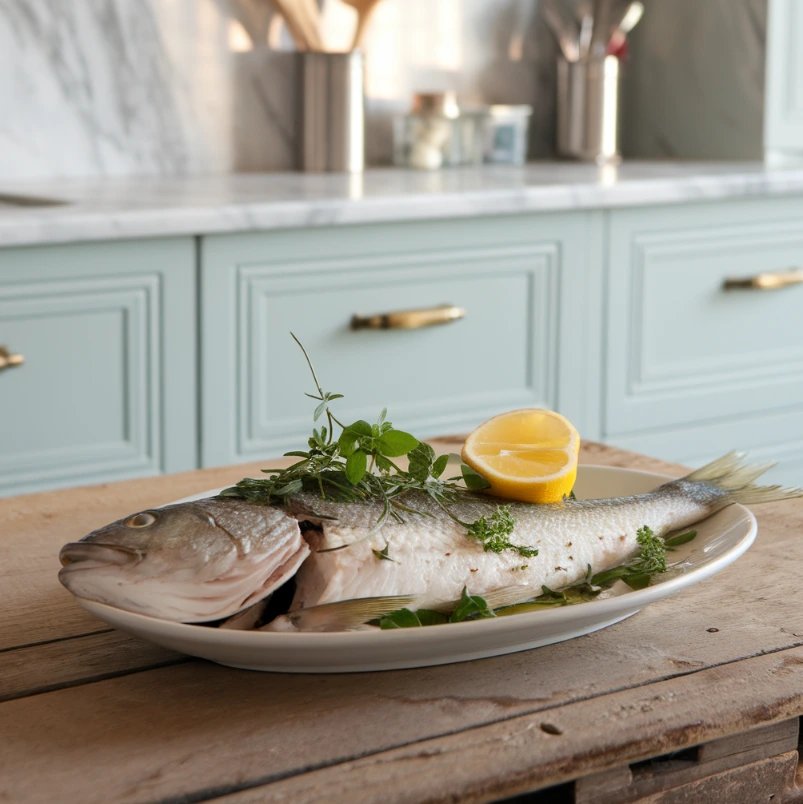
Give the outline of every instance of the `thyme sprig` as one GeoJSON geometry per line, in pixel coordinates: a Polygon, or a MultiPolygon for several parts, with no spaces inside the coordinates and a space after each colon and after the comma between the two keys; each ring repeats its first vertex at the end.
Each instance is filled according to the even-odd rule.
{"type": "Polygon", "coordinates": [[[489,483],[468,465],[460,464],[460,476],[443,479],[450,455],[436,456],[432,448],[409,433],[395,428],[387,419],[387,410],[383,409],[375,423],[360,420],[344,425],[332,411],[331,404],[343,398],[342,394],[323,391],[308,353],[297,337],[291,333],[306,359],[317,393],[305,394],[318,403],[312,416],[315,423],[325,415],[327,424],[313,428],[307,449],[284,453],[299,460],[287,468],[263,470],[267,478],[246,478],[221,492],[220,496],[241,498],[253,503],[282,506],[293,496],[303,491],[316,492],[324,500],[339,502],[357,502],[380,501],[382,509],[372,533],[377,532],[388,519],[403,522],[406,515],[426,515],[405,505],[402,497],[412,491],[423,492],[453,520],[465,528],[469,537],[480,542],[485,550],[498,553],[509,548],[529,557],[538,554],[534,549],[513,545],[508,538],[515,526],[509,507],[502,506],[488,517],[482,517],[473,522],[464,522],[450,509],[463,494],[489,488],[489,483]],[[409,460],[407,470],[402,469],[392,460],[404,456],[409,460]],[[338,437],[334,436],[335,427],[341,428],[338,437]]]}

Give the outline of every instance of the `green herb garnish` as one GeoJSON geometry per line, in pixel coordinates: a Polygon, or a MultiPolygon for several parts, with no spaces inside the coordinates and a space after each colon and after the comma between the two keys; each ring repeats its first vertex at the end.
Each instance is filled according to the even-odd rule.
{"type": "Polygon", "coordinates": [[[603,587],[610,586],[615,580],[620,579],[634,589],[642,589],[649,585],[653,576],[667,572],[666,553],[694,539],[697,534],[696,529],[664,540],[659,537],[646,525],[637,531],[637,541],[640,546],[640,552],[627,564],[604,571],[590,578],[589,585],[603,587]]]}
{"type": "Polygon", "coordinates": [[[406,608],[392,612],[380,618],[379,624],[382,629],[389,629],[415,627],[461,622],[465,620],[487,618],[496,616],[485,599],[479,596],[469,594],[465,586],[461,594],[461,599],[451,616],[435,610],[420,609],[414,612],[406,608]]]}
{"type": "MultiPolygon", "coordinates": [[[[449,517],[465,528],[470,537],[482,543],[485,550],[498,553],[509,548],[526,557],[537,556],[537,550],[513,545],[508,539],[514,524],[508,507],[504,506],[489,516],[470,523],[461,521],[449,508],[462,494],[489,488],[490,484],[474,470],[462,463],[460,476],[441,479],[449,460],[448,454],[437,457],[431,447],[386,421],[387,411],[383,410],[374,425],[362,419],[347,425],[340,422],[331,409],[331,403],[343,398],[342,394],[326,392],[322,389],[309,356],[300,341],[291,333],[303,353],[312,375],[317,393],[306,395],[319,403],[312,414],[315,422],[325,415],[328,424],[313,430],[307,449],[284,454],[300,459],[288,468],[263,470],[269,477],[260,479],[246,478],[222,492],[219,496],[236,497],[267,505],[285,505],[290,497],[302,491],[317,492],[322,499],[340,502],[365,502],[376,499],[382,503],[382,510],[375,527],[378,531],[389,517],[403,523],[405,514],[422,515],[403,504],[404,493],[415,491],[426,493],[449,517]],[[409,461],[407,471],[403,470],[392,460],[405,455],[409,461]],[[340,427],[339,437],[334,437],[334,426],[340,427]]],[[[374,552],[378,559],[391,560],[386,550],[374,552]]]]}
{"type": "Polygon", "coordinates": [[[487,552],[499,553],[509,549],[515,551],[524,557],[533,557],[538,555],[538,549],[512,544],[508,538],[515,528],[515,521],[512,516],[509,506],[504,505],[497,508],[490,517],[482,517],[467,527],[467,535],[471,538],[482,543],[483,549],[487,552]]]}

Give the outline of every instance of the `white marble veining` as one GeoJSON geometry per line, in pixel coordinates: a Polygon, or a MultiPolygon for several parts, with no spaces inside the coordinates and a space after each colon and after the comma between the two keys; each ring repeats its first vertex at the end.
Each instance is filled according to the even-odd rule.
{"type": "Polygon", "coordinates": [[[770,168],[761,163],[647,162],[600,168],[585,164],[546,162],[515,168],[504,166],[424,172],[387,169],[355,174],[308,175],[291,173],[12,182],[0,182],[0,192],[52,198],[68,202],[61,206],[17,207],[0,202],[0,247],[98,240],[253,231],[304,227],[617,207],[803,193],[803,168],[770,168]]]}
{"type": "MultiPolygon", "coordinates": [[[[267,0],[0,0],[0,179],[132,175],[173,175],[235,171],[291,170],[296,166],[296,127],[298,116],[298,64],[291,40],[267,0]]],[[[368,164],[390,163],[392,116],[408,110],[412,92],[455,89],[467,100],[491,103],[531,103],[535,108],[530,157],[548,157],[551,153],[555,45],[536,13],[536,0],[383,0],[366,33],[366,146],[368,164]]],[[[324,36],[333,48],[349,44],[356,12],[338,0],[322,0],[324,36]]]]}

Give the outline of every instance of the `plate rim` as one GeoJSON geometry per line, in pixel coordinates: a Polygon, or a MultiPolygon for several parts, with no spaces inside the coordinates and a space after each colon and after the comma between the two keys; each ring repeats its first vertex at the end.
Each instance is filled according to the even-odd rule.
{"type": "MultiPolygon", "coordinates": [[[[202,624],[184,623],[144,615],[75,596],[76,601],[86,610],[108,623],[103,613],[108,611],[115,620],[129,621],[132,626],[162,629],[160,635],[194,639],[204,634],[219,646],[260,647],[292,645],[298,648],[322,646],[320,642],[365,644],[369,639],[376,639],[377,631],[288,632],[210,628],[202,624]]],[[[624,611],[638,611],[650,604],[707,579],[735,561],[745,553],[754,542],[757,534],[757,521],[752,511],[738,503],[732,503],[747,518],[749,531],[722,555],[700,567],[655,585],[602,600],[588,601],[593,607],[594,619],[609,619],[624,611]]],[[[437,638],[444,633],[442,628],[448,625],[452,634],[456,625],[467,638],[473,630],[481,634],[486,622],[493,622],[495,633],[515,632],[527,628],[528,623],[544,622],[559,626],[565,621],[572,622],[578,615],[578,606],[566,606],[531,612],[523,612],[511,617],[492,618],[431,626],[426,628],[394,629],[382,632],[397,645],[427,639],[437,638]]],[[[658,480],[667,481],[679,479],[666,474],[637,469],[582,463],[579,468],[601,469],[611,473],[654,477],[658,480]]],[[[221,489],[214,489],[164,504],[171,505],[215,494],[221,489]]],[[[579,608],[584,611],[587,604],[580,604],[579,608]]]]}

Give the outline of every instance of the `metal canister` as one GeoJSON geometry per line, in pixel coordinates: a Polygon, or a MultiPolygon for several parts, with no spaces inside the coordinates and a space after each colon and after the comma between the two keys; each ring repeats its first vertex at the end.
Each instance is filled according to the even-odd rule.
{"type": "Polygon", "coordinates": [[[359,50],[345,53],[304,52],[300,54],[302,78],[301,135],[300,161],[302,170],[312,172],[335,171],[362,171],[364,167],[364,79],[363,56],[359,50]]]}
{"type": "Polygon", "coordinates": [[[601,59],[593,59],[570,62],[562,58],[558,58],[557,89],[557,150],[559,155],[603,164],[618,163],[621,158],[621,104],[622,70],[620,60],[612,55],[601,59]]]}

